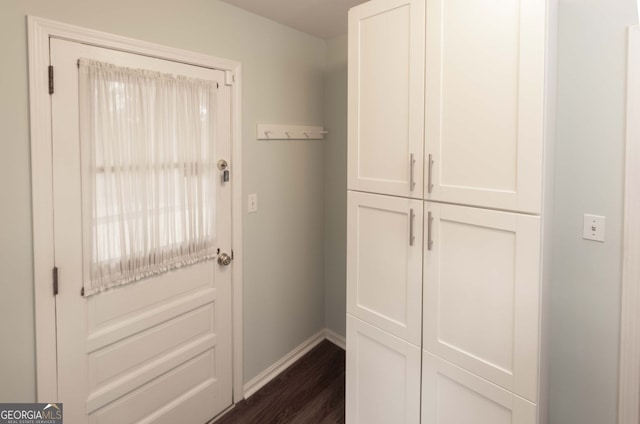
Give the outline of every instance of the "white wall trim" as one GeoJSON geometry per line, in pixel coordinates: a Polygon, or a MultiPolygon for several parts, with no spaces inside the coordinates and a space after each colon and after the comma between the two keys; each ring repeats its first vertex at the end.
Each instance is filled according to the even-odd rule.
{"type": "Polygon", "coordinates": [[[327,328],[323,331],[325,332],[325,337],[326,339],[334,344],[344,350],[346,350],[346,341],[345,337],[342,336],[327,328]]]}
{"type": "Polygon", "coordinates": [[[49,38],[50,30],[37,19],[28,17],[30,121],[31,164],[32,176],[32,206],[34,273],[37,397],[38,402],[57,402],[57,371],[56,348],[55,303],[51,287],[52,269],[54,265],[53,198],[51,181],[52,169],[51,128],[51,110],[48,95],[48,81],[44,71],[49,64],[49,38]]]}
{"type": "Polygon", "coordinates": [[[51,101],[48,89],[49,42],[52,37],[189,64],[233,72],[232,97],[233,111],[231,169],[233,173],[232,198],[232,247],[235,259],[232,264],[233,306],[233,381],[234,403],[243,397],[242,346],[242,205],[240,72],[241,68],[238,62],[128,38],[35,17],[28,16],[30,127],[32,183],[34,278],[37,392],[38,402],[58,402],[57,383],[56,333],[55,299],[52,292],[52,270],[54,266],[53,221],[51,126],[51,101]]]}
{"type": "Polygon", "coordinates": [[[245,399],[250,397],[289,367],[325,339],[325,334],[323,329],[315,334],[296,347],[279,360],[263,371],[244,385],[244,395],[245,399]]]}
{"type": "Polygon", "coordinates": [[[621,331],[618,424],[640,423],[640,25],[629,28],[628,51],[627,101],[626,165],[625,170],[625,191],[623,249],[623,265],[621,319],[621,331]]]}
{"type": "Polygon", "coordinates": [[[332,331],[328,329],[323,329],[303,342],[272,365],[263,371],[244,385],[244,397],[247,399],[283,372],[324,340],[330,341],[343,349],[345,348],[345,339],[332,331]]]}

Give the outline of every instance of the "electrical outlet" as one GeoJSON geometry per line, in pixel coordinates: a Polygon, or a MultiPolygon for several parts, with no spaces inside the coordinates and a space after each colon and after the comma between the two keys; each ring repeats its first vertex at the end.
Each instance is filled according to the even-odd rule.
{"type": "Polygon", "coordinates": [[[258,200],[257,193],[253,193],[248,195],[248,213],[253,213],[257,212],[258,208],[258,200]]]}
{"type": "Polygon", "coordinates": [[[583,238],[589,240],[604,242],[605,238],[605,217],[601,216],[591,215],[585,214],[583,220],[583,238]]]}

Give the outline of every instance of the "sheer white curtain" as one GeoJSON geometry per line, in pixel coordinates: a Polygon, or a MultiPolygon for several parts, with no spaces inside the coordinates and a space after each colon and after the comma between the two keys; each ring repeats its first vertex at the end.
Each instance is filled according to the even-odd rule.
{"type": "Polygon", "coordinates": [[[218,175],[215,169],[215,117],[217,86],[215,82],[116,66],[87,59],[79,59],[83,208],[84,292],[85,296],[186,265],[215,257],[215,179],[218,175]]]}

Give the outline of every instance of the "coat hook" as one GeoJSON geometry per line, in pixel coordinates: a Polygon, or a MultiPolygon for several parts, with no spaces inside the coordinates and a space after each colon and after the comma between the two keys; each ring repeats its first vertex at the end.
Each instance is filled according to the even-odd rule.
{"type": "Polygon", "coordinates": [[[258,139],[271,140],[320,140],[324,138],[323,135],[328,133],[322,126],[284,125],[276,125],[258,124],[256,134],[258,139]]]}

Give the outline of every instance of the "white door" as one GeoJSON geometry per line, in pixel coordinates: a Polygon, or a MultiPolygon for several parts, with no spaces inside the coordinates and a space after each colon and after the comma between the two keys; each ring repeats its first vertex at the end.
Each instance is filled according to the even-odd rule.
{"type": "MultiPolygon", "coordinates": [[[[201,262],[88,297],[81,296],[84,263],[82,245],[81,176],[78,93],[78,58],[87,58],[118,65],[217,81],[219,85],[218,95],[216,149],[219,159],[230,159],[230,89],[224,83],[223,72],[65,41],[51,39],[51,61],[55,71],[55,92],[52,97],[53,127],[53,170],[55,249],[55,261],[59,271],[59,293],[56,299],[58,366],[58,400],[64,404],[65,423],[204,423],[232,404],[231,293],[231,269],[217,264],[214,260],[201,262]]],[[[221,180],[216,188],[216,240],[220,250],[230,253],[230,184],[221,180]]]]}
{"type": "Polygon", "coordinates": [[[536,424],[536,405],[513,394],[483,379],[473,375],[427,352],[423,352],[422,370],[422,424],[536,424]]]}
{"type": "Polygon", "coordinates": [[[347,269],[347,312],[415,345],[420,347],[421,331],[422,255],[422,201],[356,192],[348,192],[347,269]]]}
{"type": "Polygon", "coordinates": [[[346,386],[346,424],[418,424],[420,420],[420,348],[408,343],[347,314],[346,386]]]}
{"type": "Polygon", "coordinates": [[[348,189],[418,198],[422,198],[423,153],[424,63],[424,27],[425,0],[374,0],[349,10],[349,110],[348,189]]]}
{"type": "Polygon", "coordinates": [[[477,375],[535,402],[537,397],[540,279],[539,269],[540,257],[540,232],[539,217],[474,208],[426,202],[425,207],[424,310],[424,349],[477,375]]]}
{"type": "Polygon", "coordinates": [[[545,80],[546,2],[537,0],[432,0],[427,2],[425,137],[425,199],[534,213],[540,213],[541,203],[545,80]]]}

